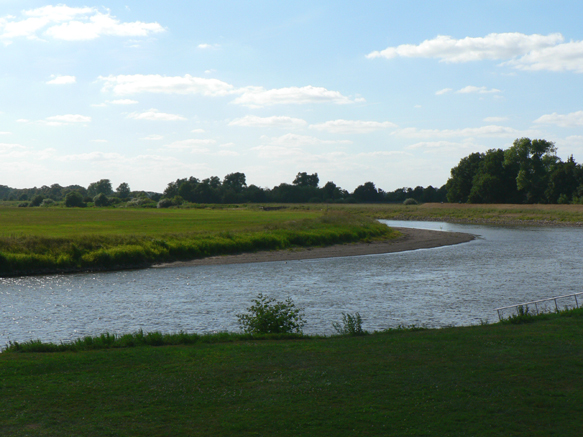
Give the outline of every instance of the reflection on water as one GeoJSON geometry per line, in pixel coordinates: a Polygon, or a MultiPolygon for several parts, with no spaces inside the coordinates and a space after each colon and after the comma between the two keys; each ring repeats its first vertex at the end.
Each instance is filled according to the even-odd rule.
{"type": "Polygon", "coordinates": [[[327,259],[218,266],[181,267],[92,274],[59,275],[21,278],[0,278],[0,348],[9,341],[23,341],[37,338],[46,341],[64,341],[105,332],[127,333],[137,330],[171,332],[183,330],[188,332],[237,331],[236,314],[243,311],[259,291],[280,300],[290,297],[306,311],[306,333],[333,334],[332,322],[340,320],[342,312],[361,312],[366,330],[372,330],[413,324],[431,327],[478,324],[481,320],[496,320],[495,307],[580,291],[582,256],[583,230],[567,228],[502,227],[463,225],[429,222],[407,222],[387,221],[390,225],[472,233],[480,237],[475,241],[455,246],[390,254],[327,259]]]}

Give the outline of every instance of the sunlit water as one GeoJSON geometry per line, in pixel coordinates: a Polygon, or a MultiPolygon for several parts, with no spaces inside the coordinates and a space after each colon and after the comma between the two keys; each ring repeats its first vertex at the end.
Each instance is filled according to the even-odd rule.
{"type": "Polygon", "coordinates": [[[475,241],[459,245],[389,254],[313,260],[215,266],[183,267],[102,273],[12,278],[0,278],[0,349],[10,341],[25,341],[31,339],[59,342],[104,332],[126,333],[138,330],[170,332],[184,331],[191,332],[238,331],[236,313],[243,312],[259,292],[281,300],[291,297],[298,306],[305,308],[306,333],[333,334],[332,322],[339,321],[343,312],[358,312],[363,316],[365,329],[376,330],[412,324],[433,327],[449,325],[468,325],[497,320],[496,307],[557,295],[582,291],[583,230],[569,228],[502,227],[447,224],[443,223],[386,221],[389,225],[471,233],[479,236],[475,241]]]}

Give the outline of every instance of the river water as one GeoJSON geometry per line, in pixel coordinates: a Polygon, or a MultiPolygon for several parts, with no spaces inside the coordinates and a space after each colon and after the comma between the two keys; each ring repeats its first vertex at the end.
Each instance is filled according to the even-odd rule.
{"type": "Polygon", "coordinates": [[[65,342],[86,335],[97,335],[104,332],[125,333],[139,331],[186,332],[238,331],[236,314],[244,311],[259,292],[282,301],[290,296],[297,305],[305,309],[306,333],[333,334],[332,322],[340,321],[342,312],[362,314],[364,329],[377,330],[411,324],[430,327],[469,325],[497,320],[496,307],[581,291],[583,258],[583,230],[572,228],[506,227],[449,224],[436,222],[386,221],[388,225],[471,233],[477,236],[477,240],[459,245],[388,254],[312,260],[214,266],[177,267],[115,272],[11,278],[0,278],[0,349],[10,341],[40,339],[44,341],[65,342]]]}

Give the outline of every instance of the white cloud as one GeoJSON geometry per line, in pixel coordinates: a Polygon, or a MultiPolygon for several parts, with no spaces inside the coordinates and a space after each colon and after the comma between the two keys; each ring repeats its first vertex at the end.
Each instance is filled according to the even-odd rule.
{"type": "Polygon", "coordinates": [[[221,46],[218,44],[212,44],[202,43],[198,45],[197,48],[202,49],[209,49],[218,48],[221,46]]]}
{"type": "Polygon", "coordinates": [[[190,131],[193,133],[203,133],[206,131],[203,129],[197,128],[199,129],[194,129],[190,131]]]}
{"type": "Polygon", "coordinates": [[[138,104],[139,102],[135,100],[127,99],[118,99],[110,102],[111,104],[120,105],[129,105],[138,104]]]}
{"type": "Polygon", "coordinates": [[[353,120],[347,120],[340,119],[336,120],[333,120],[322,123],[309,125],[309,128],[314,130],[325,131],[333,133],[349,134],[356,133],[367,133],[384,129],[397,127],[397,125],[388,121],[384,122],[353,120]]]}
{"type": "Polygon", "coordinates": [[[460,137],[519,137],[521,132],[513,128],[495,125],[489,125],[476,128],[452,129],[446,129],[442,130],[438,129],[428,129],[406,128],[398,130],[393,134],[400,136],[410,138],[437,138],[460,137]]]}
{"type": "Polygon", "coordinates": [[[48,84],[53,84],[60,85],[76,83],[76,77],[74,76],[50,76],[54,78],[46,82],[48,84]]]}
{"type": "Polygon", "coordinates": [[[233,93],[234,89],[233,85],[214,79],[195,77],[189,75],[179,76],[145,75],[137,74],[135,75],[101,76],[97,79],[104,81],[104,85],[102,91],[111,91],[115,94],[124,95],[146,92],[151,93],[184,94],[201,94],[207,96],[224,96],[233,93]]]}
{"type": "Polygon", "coordinates": [[[484,86],[480,87],[472,86],[467,86],[455,92],[458,93],[463,93],[461,94],[474,93],[484,94],[493,93],[500,93],[501,91],[497,89],[493,88],[492,89],[488,89],[484,86]]]}
{"type": "Polygon", "coordinates": [[[262,87],[247,87],[237,91],[243,93],[232,102],[250,107],[260,107],[278,104],[297,104],[320,103],[347,104],[363,101],[361,98],[353,100],[337,91],[332,91],[322,87],[307,86],[303,87],[291,87],[267,90],[262,87]]]}
{"type": "Polygon", "coordinates": [[[63,115],[59,115],[47,117],[43,122],[48,125],[55,126],[65,125],[73,123],[87,123],[91,122],[91,117],[77,114],[67,114],[63,115]]]}
{"type": "Polygon", "coordinates": [[[453,91],[451,88],[445,88],[440,90],[435,93],[437,95],[442,95],[450,92],[453,91]]]}
{"type": "Polygon", "coordinates": [[[16,122],[21,123],[27,123],[31,121],[27,119],[26,119],[17,119],[16,122]]]}
{"type": "Polygon", "coordinates": [[[215,153],[216,156],[229,157],[240,156],[240,154],[238,152],[230,150],[221,150],[215,153]]]}
{"type": "Polygon", "coordinates": [[[188,139],[186,140],[176,141],[172,143],[164,145],[163,147],[168,149],[183,150],[187,150],[193,153],[205,153],[209,152],[209,149],[202,146],[207,146],[212,145],[216,143],[216,141],[212,139],[188,139]]]}
{"type": "Polygon", "coordinates": [[[546,124],[552,124],[557,125],[561,127],[572,127],[583,126],[583,111],[572,112],[574,113],[565,114],[561,114],[555,113],[543,115],[534,121],[535,123],[546,124]]]}
{"type": "Polygon", "coordinates": [[[9,135],[13,133],[6,131],[0,131],[0,135],[9,135]]]}
{"type": "Polygon", "coordinates": [[[318,138],[310,136],[300,135],[290,133],[277,137],[272,137],[262,136],[260,139],[270,145],[276,146],[297,147],[321,145],[346,144],[352,144],[352,141],[346,140],[322,140],[318,138]]]}
{"type": "Polygon", "coordinates": [[[142,138],[140,139],[145,140],[158,140],[163,139],[163,137],[162,135],[152,134],[142,138]]]}
{"type": "Polygon", "coordinates": [[[506,117],[498,117],[495,116],[491,117],[487,117],[483,119],[484,122],[493,123],[494,123],[506,121],[509,119],[506,117]]]}
{"type": "Polygon", "coordinates": [[[572,71],[578,73],[583,73],[583,41],[572,41],[567,43],[561,44],[551,47],[542,48],[531,52],[519,58],[508,61],[503,64],[511,66],[517,69],[537,71],[543,70],[559,72],[560,71],[572,71]]]}
{"type": "Polygon", "coordinates": [[[460,150],[465,150],[469,149],[474,150],[481,148],[477,145],[470,139],[461,142],[441,141],[426,141],[420,142],[407,146],[407,149],[414,150],[424,150],[425,153],[450,152],[456,152],[460,150]]]}
{"type": "Polygon", "coordinates": [[[252,115],[248,115],[234,120],[229,123],[230,126],[237,126],[260,127],[264,128],[269,127],[288,128],[286,129],[300,128],[306,126],[307,124],[306,120],[284,116],[261,117],[252,115]]]}
{"type": "Polygon", "coordinates": [[[583,135],[573,135],[565,138],[565,140],[561,141],[561,145],[562,144],[573,146],[582,146],[583,148],[583,135]]]}
{"type": "Polygon", "coordinates": [[[23,11],[21,19],[11,16],[0,17],[0,40],[9,45],[13,39],[20,37],[31,39],[40,39],[47,36],[59,40],[78,41],[95,39],[101,36],[117,36],[134,37],[147,36],[154,33],[164,32],[164,28],[159,23],[129,22],[121,22],[110,14],[109,9],[101,13],[97,8],[89,7],[70,7],[65,5],[49,6],[23,11]]]}
{"type": "Polygon", "coordinates": [[[426,40],[419,45],[405,44],[379,51],[368,53],[367,58],[376,58],[381,57],[389,59],[396,57],[411,57],[436,58],[442,61],[455,63],[482,60],[490,60],[509,59],[527,54],[532,51],[554,46],[563,41],[563,37],[560,33],[551,34],[546,36],[537,34],[527,35],[519,33],[493,33],[483,37],[468,37],[461,39],[456,39],[449,36],[440,35],[430,40],[426,40]]]}
{"type": "Polygon", "coordinates": [[[65,155],[55,158],[55,160],[60,161],[68,162],[75,161],[90,161],[94,162],[99,161],[118,161],[126,158],[122,155],[117,153],[109,153],[101,152],[95,151],[97,152],[92,152],[80,154],[65,155]]]}
{"type": "Polygon", "coordinates": [[[26,149],[25,147],[19,144],[9,143],[0,143],[0,153],[5,153],[9,151],[14,151],[12,150],[17,149],[21,150],[26,149]]]}
{"type": "Polygon", "coordinates": [[[165,121],[182,121],[187,119],[180,115],[174,114],[162,113],[155,109],[151,109],[141,113],[135,112],[128,114],[127,118],[138,120],[165,121]]]}

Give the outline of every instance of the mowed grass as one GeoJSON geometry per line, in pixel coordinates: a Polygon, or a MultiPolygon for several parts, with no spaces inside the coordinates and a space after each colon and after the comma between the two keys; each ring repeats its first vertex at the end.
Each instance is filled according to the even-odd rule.
{"type": "Polygon", "coordinates": [[[0,207],[0,237],[15,236],[72,237],[82,235],[144,235],[151,236],[171,234],[256,230],[266,226],[277,225],[292,220],[312,219],[322,215],[322,211],[301,209],[285,209],[273,211],[264,211],[257,209],[236,208],[230,209],[156,209],[108,208],[20,208],[0,207]]]}
{"type": "Polygon", "coordinates": [[[278,340],[258,339],[215,344],[199,343],[187,346],[144,347],[61,353],[0,353],[0,436],[228,436],[235,435],[320,436],[324,435],[401,436],[579,436],[583,427],[583,378],[579,378],[583,365],[583,314],[578,311],[565,315],[548,316],[523,325],[503,324],[431,330],[398,330],[366,336],[278,340]]]}
{"type": "Polygon", "coordinates": [[[95,208],[85,209],[43,208],[0,208],[0,275],[9,276],[95,270],[108,270],[146,267],[152,264],[263,250],[277,250],[298,247],[321,246],[381,238],[395,238],[399,233],[369,218],[338,212],[330,213],[324,210],[288,209],[273,211],[243,208],[223,209],[174,209],[166,210],[95,208]]]}

